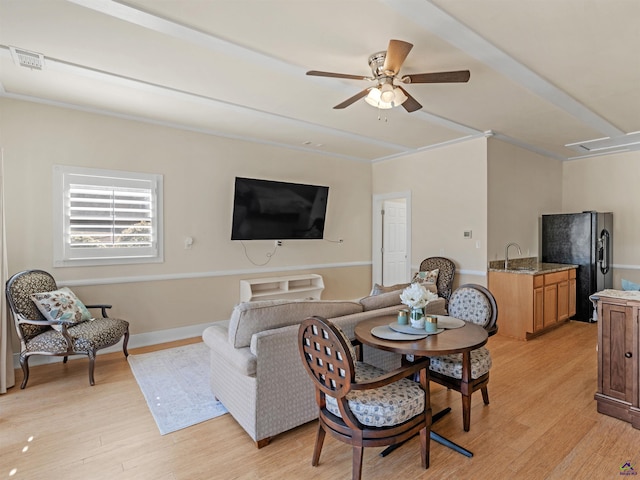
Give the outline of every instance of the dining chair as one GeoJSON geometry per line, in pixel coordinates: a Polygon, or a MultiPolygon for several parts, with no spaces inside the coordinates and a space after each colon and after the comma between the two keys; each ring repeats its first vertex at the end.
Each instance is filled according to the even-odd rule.
{"type": "Polygon", "coordinates": [[[315,315],[304,320],[299,327],[298,344],[304,366],[315,384],[319,415],[317,435],[312,460],[313,467],[318,465],[325,436],[327,431],[335,438],[352,446],[352,480],[360,480],[362,474],[363,452],[364,447],[376,447],[398,444],[419,433],[422,467],[426,469],[429,465],[431,413],[427,380],[428,359],[424,359],[389,372],[356,360],[355,349],[342,330],[331,322],[315,315]],[[419,383],[406,378],[419,372],[419,383]]]}
{"type": "Polygon", "coordinates": [[[421,272],[434,271],[432,270],[438,269],[439,270],[436,284],[438,296],[445,299],[445,308],[447,308],[452,292],[454,276],[455,276],[455,265],[453,261],[444,257],[430,257],[423,260],[420,265],[419,270],[421,272]]]}
{"type": "Polygon", "coordinates": [[[124,356],[128,356],[129,323],[125,320],[108,317],[106,310],[112,305],[84,305],[71,290],[65,287],[59,289],[52,275],[42,270],[27,270],[15,274],[7,281],[5,292],[21,346],[19,359],[23,372],[23,380],[20,388],[25,389],[29,376],[29,357],[35,355],[63,356],[64,364],[70,355],[86,355],[89,360],[89,377],[90,385],[94,385],[94,371],[96,351],[114,345],[122,339],[124,356]],[[87,309],[100,308],[102,317],[94,318],[87,309]]]}
{"type": "MultiPolygon", "coordinates": [[[[430,380],[462,393],[463,427],[465,431],[470,431],[471,396],[474,391],[481,390],[484,404],[489,405],[488,387],[489,375],[492,364],[490,353],[487,347],[483,346],[470,352],[471,371],[469,379],[462,378],[463,354],[453,354],[431,357],[430,370],[430,380]]],[[[464,284],[454,291],[449,302],[449,315],[484,327],[490,336],[495,334],[498,329],[497,323],[498,311],[497,305],[493,294],[483,286],[474,284],[464,284]]]]}

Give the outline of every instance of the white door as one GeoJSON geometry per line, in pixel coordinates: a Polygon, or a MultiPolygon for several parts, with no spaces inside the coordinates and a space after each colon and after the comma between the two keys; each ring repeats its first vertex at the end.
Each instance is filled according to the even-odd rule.
{"type": "Polygon", "coordinates": [[[400,192],[387,194],[374,195],[373,200],[372,223],[372,283],[387,285],[409,282],[411,273],[411,192],[400,192]]]}
{"type": "Polygon", "coordinates": [[[383,234],[382,257],[383,264],[382,271],[383,285],[387,286],[407,282],[406,275],[408,258],[406,236],[407,236],[406,227],[407,223],[406,208],[406,201],[402,199],[383,201],[383,234]]]}

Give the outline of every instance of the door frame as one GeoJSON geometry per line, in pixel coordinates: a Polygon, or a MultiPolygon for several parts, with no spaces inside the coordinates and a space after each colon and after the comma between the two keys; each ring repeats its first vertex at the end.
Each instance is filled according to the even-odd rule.
{"type": "Polygon", "coordinates": [[[408,258],[407,264],[407,278],[410,279],[411,271],[411,217],[411,192],[408,191],[382,194],[374,194],[372,201],[372,285],[376,283],[382,285],[382,222],[381,212],[385,201],[397,199],[404,199],[406,206],[406,250],[408,258]]]}

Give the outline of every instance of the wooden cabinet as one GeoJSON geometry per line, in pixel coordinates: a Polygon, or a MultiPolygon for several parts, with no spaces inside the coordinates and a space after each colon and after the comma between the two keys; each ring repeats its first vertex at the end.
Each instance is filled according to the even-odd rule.
{"type": "Polygon", "coordinates": [[[640,330],[639,326],[640,296],[638,292],[632,293],[606,290],[591,297],[599,297],[597,306],[598,320],[598,389],[595,395],[598,412],[618,418],[631,423],[633,427],[640,428],[640,330]],[[611,295],[623,295],[623,298],[603,296],[607,292],[611,295]]]}
{"type": "Polygon", "coordinates": [[[567,321],[576,311],[575,268],[565,270],[543,273],[526,274],[522,273],[512,273],[508,271],[489,271],[489,288],[496,298],[499,312],[499,334],[525,340],[538,335],[567,321]]]}
{"type": "Polygon", "coordinates": [[[576,306],[576,269],[569,270],[569,317],[573,317],[577,313],[576,306]]]}

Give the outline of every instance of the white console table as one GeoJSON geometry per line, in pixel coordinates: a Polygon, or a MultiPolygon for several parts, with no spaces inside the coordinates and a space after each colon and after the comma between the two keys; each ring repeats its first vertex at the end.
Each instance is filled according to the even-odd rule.
{"type": "Polygon", "coordinates": [[[317,274],[302,274],[294,275],[240,280],[240,301],[243,302],[255,300],[276,299],[305,299],[307,298],[319,300],[324,289],[324,285],[322,276],[317,274]]]}

